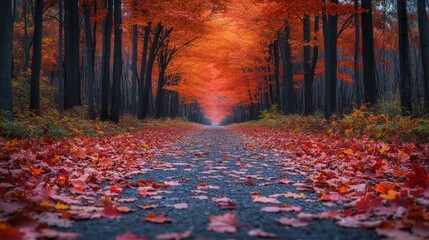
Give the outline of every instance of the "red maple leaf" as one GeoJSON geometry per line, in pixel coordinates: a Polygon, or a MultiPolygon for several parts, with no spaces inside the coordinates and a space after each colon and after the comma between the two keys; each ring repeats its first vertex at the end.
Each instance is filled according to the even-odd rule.
{"type": "Polygon", "coordinates": [[[408,180],[405,184],[405,186],[412,187],[429,187],[429,174],[427,174],[425,170],[422,166],[417,164],[413,164],[411,167],[413,172],[405,176],[409,179],[408,180]]]}

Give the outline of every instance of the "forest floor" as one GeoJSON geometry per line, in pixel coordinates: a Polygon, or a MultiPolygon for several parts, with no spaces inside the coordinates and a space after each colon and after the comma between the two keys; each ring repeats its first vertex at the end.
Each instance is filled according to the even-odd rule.
{"type": "Polygon", "coordinates": [[[394,239],[429,239],[429,175],[426,171],[429,155],[429,144],[403,144],[379,142],[365,138],[360,139],[298,133],[252,126],[238,126],[221,128],[182,125],[173,127],[151,128],[135,133],[127,133],[114,136],[60,139],[0,140],[0,173],[0,239],[58,238],[63,239],[245,239],[253,238],[306,239],[377,239],[383,237],[394,239]]]}

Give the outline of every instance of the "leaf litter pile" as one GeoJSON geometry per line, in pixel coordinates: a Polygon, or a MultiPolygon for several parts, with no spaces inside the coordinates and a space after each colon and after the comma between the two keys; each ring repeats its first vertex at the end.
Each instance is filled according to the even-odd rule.
{"type": "Polygon", "coordinates": [[[240,239],[247,238],[285,238],[287,233],[292,239],[314,237],[311,232],[318,234],[321,222],[332,222],[333,237],[342,229],[353,229],[390,239],[429,239],[429,176],[427,169],[429,154],[429,145],[385,143],[364,139],[346,139],[333,136],[300,134],[271,129],[251,127],[235,127],[216,129],[188,126],[184,127],[149,129],[137,133],[99,138],[81,138],[54,140],[46,139],[0,141],[0,180],[0,239],[27,239],[50,238],[67,239],[88,238],[87,234],[97,229],[82,230],[81,225],[105,219],[103,223],[110,224],[111,231],[123,221],[137,215],[136,226],[123,224],[120,232],[105,233],[107,237],[121,240],[138,239],[197,239],[203,237],[240,239]]]}

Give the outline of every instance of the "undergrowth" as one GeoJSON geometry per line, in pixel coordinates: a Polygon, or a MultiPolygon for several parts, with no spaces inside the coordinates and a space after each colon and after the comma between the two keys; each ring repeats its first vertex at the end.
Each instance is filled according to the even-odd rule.
{"type": "Polygon", "coordinates": [[[418,118],[401,116],[399,107],[383,102],[373,109],[368,109],[364,106],[347,115],[341,116],[337,115],[327,120],[321,113],[310,116],[295,115],[283,116],[278,106],[274,105],[269,109],[261,112],[260,120],[255,122],[245,123],[245,125],[253,125],[274,128],[278,128],[294,132],[317,134],[339,135],[345,137],[368,137],[375,140],[380,140],[390,142],[412,142],[429,143],[429,118],[418,118]]]}
{"type": "Polygon", "coordinates": [[[147,128],[175,126],[189,124],[186,120],[181,118],[175,119],[147,119],[143,121],[139,120],[133,116],[128,115],[121,117],[120,122],[117,124],[110,122],[106,122],[98,120],[90,120],[81,116],[87,116],[86,107],[82,106],[69,110],[62,114],[55,110],[44,111],[43,116],[35,116],[30,113],[22,113],[16,114],[13,121],[7,121],[0,118],[0,138],[11,139],[24,139],[37,137],[48,138],[58,138],[82,136],[95,137],[100,137],[108,135],[113,135],[136,131],[147,128]]]}

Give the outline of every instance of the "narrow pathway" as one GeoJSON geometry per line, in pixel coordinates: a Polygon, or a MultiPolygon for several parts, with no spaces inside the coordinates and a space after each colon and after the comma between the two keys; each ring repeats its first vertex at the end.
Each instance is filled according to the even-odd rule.
{"type": "MultiPolygon", "coordinates": [[[[305,178],[277,165],[284,161],[293,161],[293,159],[285,159],[273,153],[259,150],[227,129],[221,128],[209,127],[188,138],[178,146],[163,155],[159,155],[155,161],[160,161],[156,169],[150,169],[146,174],[137,176],[126,181],[134,182],[155,180],[156,183],[170,183],[170,187],[163,189],[154,196],[139,197],[138,188],[127,188],[122,195],[126,198],[138,198],[134,201],[122,204],[134,210],[129,213],[124,213],[120,219],[111,219],[105,218],[76,222],[69,231],[76,232],[82,235],[84,239],[113,239],[117,236],[129,231],[138,236],[145,236],[151,239],[155,239],[157,235],[170,232],[184,232],[192,229],[192,239],[259,239],[248,235],[249,230],[259,229],[276,234],[279,239],[378,239],[371,231],[342,228],[327,220],[314,220],[304,227],[292,227],[280,225],[275,220],[282,217],[296,218],[297,212],[289,212],[273,213],[260,211],[264,207],[286,204],[301,208],[303,213],[320,213],[330,209],[316,200],[318,196],[304,191],[299,191],[296,187],[277,182],[286,177],[294,182],[305,181],[305,178]],[[226,234],[207,231],[207,227],[209,223],[209,215],[222,215],[228,212],[235,213],[240,224],[236,234],[226,234]],[[162,213],[168,218],[172,218],[172,223],[158,224],[146,222],[143,220],[151,211],[157,215],[162,213]],[[275,198],[281,203],[256,203],[252,201],[252,195],[275,198]],[[235,203],[236,209],[221,209],[216,201],[222,201],[223,197],[230,198],[225,200],[235,203]],[[189,205],[187,209],[175,209],[172,204],[185,203],[189,205]],[[158,205],[153,209],[143,210],[137,205],[158,205]],[[295,198],[285,196],[287,192],[296,194],[295,198]]],[[[230,203],[230,207],[235,205],[230,203]]]]}

